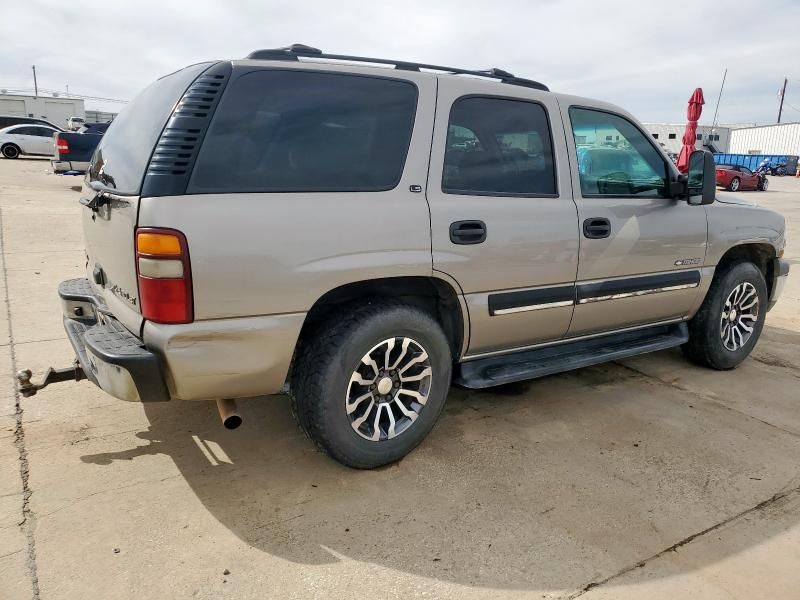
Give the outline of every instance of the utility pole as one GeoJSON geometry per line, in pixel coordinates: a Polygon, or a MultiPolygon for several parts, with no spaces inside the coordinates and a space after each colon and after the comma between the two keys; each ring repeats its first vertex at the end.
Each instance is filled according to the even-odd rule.
{"type": "Polygon", "coordinates": [[[788,78],[784,78],[784,83],[782,89],[780,93],[780,100],[778,116],[777,121],[778,125],[781,121],[782,111],[784,100],[786,88],[787,86],[788,78]]]}
{"type": "Polygon", "coordinates": [[[714,117],[713,115],[711,133],[714,134],[717,121],[718,110],[727,74],[727,68],[725,68],[717,102],[715,108],[714,117]]]}
{"type": "Polygon", "coordinates": [[[35,65],[32,66],[32,67],[35,91],[35,97],[38,97],[38,86],[36,76],[36,72],[35,65]]]}
{"type": "Polygon", "coordinates": [[[69,96],[69,88],[68,84],[65,85],[66,91],[66,96],[69,96]]]}

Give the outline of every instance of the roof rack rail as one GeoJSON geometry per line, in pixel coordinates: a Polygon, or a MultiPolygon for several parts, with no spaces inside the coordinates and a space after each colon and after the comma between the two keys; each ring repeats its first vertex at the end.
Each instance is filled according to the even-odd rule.
{"type": "Polygon", "coordinates": [[[429,70],[461,75],[470,75],[498,80],[504,83],[526,87],[549,92],[548,86],[536,81],[517,77],[506,71],[495,68],[484,70],[471,70],[452,67],[386,59],[323,53],[320,49],[315,48],[302,44],[293,44],[293,45],[281,48],[255,50],[248,55],[246,59],[269,60],[282,60],[297,61],[299,57],[358,62],[387,65],[393,65],[395,69],[411,71],[429,70]]]}

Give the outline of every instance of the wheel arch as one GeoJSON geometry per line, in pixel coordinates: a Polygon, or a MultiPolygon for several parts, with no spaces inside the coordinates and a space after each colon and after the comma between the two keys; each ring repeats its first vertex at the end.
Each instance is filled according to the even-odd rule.
{"type": "Polygon", "coordinates": [[[744,243],[733,246],[726,251],[719,260],[715,271],[719,272],[733,263],[746,261],[751,262],[757,266],[764,276],[767,285],[768,295],[772,294],[774,262],[776,255],[775,249],[771,244],[763,242],[754,243],[744,243]]]}
{"type": "Polygon", "coordinates": [[[400,276],[351,282],[337,287],[327,292],[316,301],[306,315],[296,346],[300,347],[312,337],[321,324],[343,306],[354,302],[386,299],[401,300],[426,311],[440,323],[449,342],[454,360],[458,360],[464,354],[469,338],[469,323],[466,305],[461,294],[450,281],[434,276],[400,276]]]}
{"type": "Polygon", "coordinates": [[[22,149],[17,143],[13,142],[9,142],[11,141],[0,144],[0,153],[1,153],[3,149],[10,146],[16,148],[18,155],[24,154],[23,153],[22,149]]]}

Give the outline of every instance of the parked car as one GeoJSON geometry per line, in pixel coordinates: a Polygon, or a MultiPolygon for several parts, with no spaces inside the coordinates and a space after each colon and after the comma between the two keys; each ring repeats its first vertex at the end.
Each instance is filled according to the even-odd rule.
{"type": "Polygon", "coordinates": [[[755,173],[745,166],[737,165],[716,165],[716,185],[734,192],[742,190],[765,190],[768,185],[766,177],[759,173],[755,173]]]}
{"type": "Polygon", "coordinates": [[[85,124],[76,132],[59,132],[55,137],[55,153],[51,163],[54,173],[63,173],[72,171],[85,172],[93,154],[110,123],[85,124]]]}
{"type": "Polygon", "coordinates": [[[198,63],[157,80],[122,111],[94,153],[81,196],[88,276],[63,282],[59,288],[66,331],[77,356],[77,367],[50,371],[44,381],[35,385],[28,370],[18,374],[21,394],[30,395],[49,383],[85,377],[117,398],[142,402],[215,400],[227,428],[242,422],[231,399],[289,393],[298,422],[320,448],[346,465],[365,469],[399,460],[425,438],[442,412],[451,382],[470,388],[485,388],[680,345],[691,360],[714,369],[733,369],[750,354],[788,273],[783,216],[722,193],[715,201],[713,158],[703,150],[692,154],[687,179],[633,116],[610,103],[550,92],[545,85],[499,70],[481,71],[327,54],[298,44],[290,48],[252,52],[246,60],[198,63]],[[578,166],[576,147],[590,148],[591,169],[578,166]],[[605,151],[606,136],[614,136],[614,155],[605,151]]]}
{"type": "Polygon", "coordinates": [[[47,156],[53,154],[54,135],[59,132],[53,128],[42,125],[14,125],[0,130],[0,154],[9,159],[14,159],[22,155],[32,155],[47,156]]]}
{"type": "Polygon", "coordinates": [[[85,123],[85,119],[80,117],[71,117],[66,120],[66,126],[67,130],[72,131],[76,131],[82,127],[85,123]]]}
{"type": "Polygon", "coordinates": [[[3,129],[12,125],[28,124],[39,125],[44,125],[57,130],[63,130],[63,128],[43,119],[5,115],[0,115],[0,129],[3,129]]]}

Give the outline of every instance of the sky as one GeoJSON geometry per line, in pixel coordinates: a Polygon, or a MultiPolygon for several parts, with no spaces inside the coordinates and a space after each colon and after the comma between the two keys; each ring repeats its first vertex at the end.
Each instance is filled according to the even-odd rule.
{"type": "MultiPolygon", "coordinates": [[[[272,0],[120,0],[90,1],[0,0],[5,9],[0,24],[0,89],[33,89],[31,65],[36,65],[39,87],[91,96],[129,100],[154,79],[194,62],[245,57],[251,50],[303,43],[333,53],[382,57],[479,69],[497,67],[547,84],[552,90],[600,99],[620,105],[645,122],[684,122],[687,98],[697,86],[703,88],[706,102],[700,124],[711,124],[724,69],[728,71],[717,122],[771,124],[777,119],[778,93],[785,77],[789,77],[782,121],[800,121],[800,0],[778,0],[757,4],[751,1],[573,0],[484,1],[456,0],[385,2],[324,1],[280,2],[272,0]]],[[[123,104],[87,100],[85,108],[118,111],[123,104]]]]}

